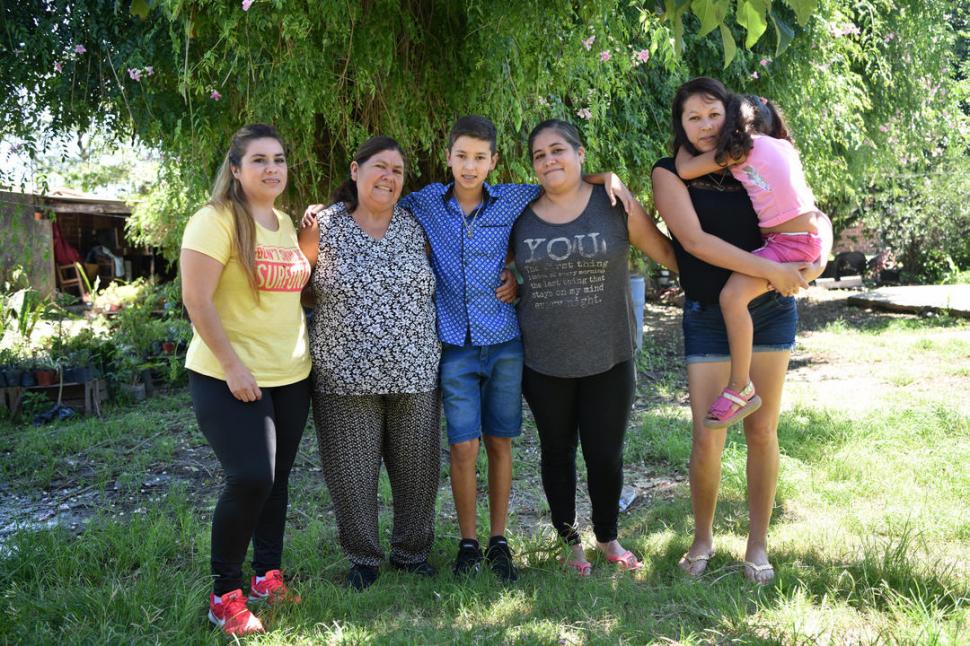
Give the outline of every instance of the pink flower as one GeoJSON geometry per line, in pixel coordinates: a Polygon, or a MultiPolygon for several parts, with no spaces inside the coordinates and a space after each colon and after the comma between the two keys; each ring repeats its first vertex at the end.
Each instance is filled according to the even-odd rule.
{"type": "Polygon", "coordinates": [[[576,112],[577,116],[587,120],[591,119],[593,113],[587,108],[583,108],[576,112]]]}
{"type": "Polygon", "coordinates": [[[648,62],[650,56],[649,51],[645,49],[639,51],[635,54],[635,58],[642,63],[648,62]]]}
{"type": "Polygon", "coordinates": [[[127,71],[128,74],[131,79],[137,82],[140,81],[141,75],[141,71],[136,68],[128,68],[127,71]]]}
{"type": "Polygon", "coordinates": [[[74,52],[80,55],[86,53],[86,48],[82,45],[84,44],[79,44],[74,47],[74,52]]]}
{"type": "Polygon", "coordinates": [[[880,127],[879,125],[879,130],[884,133],[885,133],[889,132],[890,128],[886,125],[881,125],[880,127]]]}
{"type": "Polygon", "coordinates": [[[884,40],[885,44],[890,42],[896,38],[896,36],[895,32],[890,32],[885,36],[884,40]]]}
{"type": "Polygon", "coordinates": [[[144,69],[144,73],[148,76],[152,76],[154,74],[154,70],[153,66],[146,66],[144,69]]]}
{"type": "Polygon", "coordinates": [[[611,58],[611,54],[609,50],[604,50],[599,54],[599,58],[601,62],[606,62],[610,60],[611,58]]]}
{"type": "Polygon", "coordinates": [[[210,94],[210,99],[214,101],[218,101],[221,100],[222,96],[218,91],[213,89],[210,94]]]}
{"type": "Polygon", "coordinates": [[[756,80],[760,78],[760,76],[758,72],[757,71],[753,71],[750,76],[751,76],[751,78],[756,80]]]}
{"type": "Polygon", "coordinates": [[[770,60],[766,58],[762,58],[759,62],[762,67],[767,67],[771,61],[770,60]]]}
{"type": "Polygon", "coordinates": [[[255,0],[242,0],[241,6],[243,11],[248,11],[251,7],[254,1],[255,0]]]}
{"type": "Polygon", "coordinates": [[[595,41],[595,35],[594,35],[582,41],[583,46],[584,46],[587,51],[591,50],[592,45],[595,41]]]}
{"type": "Polygon", "coordinates": [[[60,62],[55,61],[53,68],[57,73],[61,73],[63,68],[60,62]]]}

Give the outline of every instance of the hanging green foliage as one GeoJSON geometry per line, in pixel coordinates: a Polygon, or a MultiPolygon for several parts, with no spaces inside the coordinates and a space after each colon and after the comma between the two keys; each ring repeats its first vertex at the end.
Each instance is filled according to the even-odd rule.
{"type": "Polygon", "coordinates": [[[353,150],[367,136],[378,133],[397,137],[409,153],[411,187],[446,178],[443,147],[453,119],[469,112],[487,115],[498,125],[501,160],[495,179],[529,181],[533,173],[523,146],[529,129],[542,118],[561,117],[578,124],[586,141],[590,168],[617,170],[639,194],[646,196],[652,162],[669,151],[669,103],[678,84],[699,73],[719,77],[731,88],[773,98],[788,112],[811,183],[824,207],[838,219],[860,202],[874,178],[890,175],[905,156],[919,157],[933,145],[953,146],[967,119],[955,106],[953,4],[944,0],[671,0],[638,3],[627,0],[519,2],[512,0],[333,0],[325,2],[162,0],[26,0],[0,3],[0,135],[16,137],[27,151],[39,146],[40,130],[71,132],[97,128],[121,140],[136,140],[161,151],[159,179],[135,209],[132,235],[175,256],[183,222],[203,199],[233,131],[248,121],[274,122],[288,142],[291,179],[285,206],[297,213],[309,202],[325,201],[332,186],[344,179],[353,150]]]}

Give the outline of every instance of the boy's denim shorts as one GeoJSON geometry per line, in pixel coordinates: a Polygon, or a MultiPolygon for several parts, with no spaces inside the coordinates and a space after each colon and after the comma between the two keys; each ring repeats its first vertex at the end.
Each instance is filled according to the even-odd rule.
{"type": "MultiPolygon", "coordinates": [[[[684,337],[686,364],[710,362],[731,361],[727,332],[719,304],[703,304],[686,298],[684,306],[682,325],[684,337]]],[[[748,305],[753,323],[753,352],[791,351],[794,347],[798,316],[794,297],[784,297],[773,291],[757,297],[748,305]]]]}
{"type": "Polygon", "coordinates": [[[440,374],[443,408],[447,425],[448,441],[450,445],[478,438],[483,434],[503,438],[517,437],[521,434],[522,414],[522,397],[521,392],[523,356],[522,340],[517,338],[506,342],[484,346],[443,344],[440,366],[440,374]]]}

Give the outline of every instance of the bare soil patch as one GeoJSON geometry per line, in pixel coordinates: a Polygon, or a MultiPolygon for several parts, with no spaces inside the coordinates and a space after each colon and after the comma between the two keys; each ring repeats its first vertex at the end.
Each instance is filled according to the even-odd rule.
{"type": "MultiPolygon", "coordinates": [[[[166,431],[167,437],[175,439],[174,460],[153,464],[143,474],[118,473],[105,487],[92,485],[87,478],[89,458],[82,452],[66,461],[66,475],[42,492],[23,492],[13,483],[0,484],[0,542],[19,528],[45,528],[57,526],[79,533],[94,516],[121,518],[142,514],[174,488],[181,490],[203,516],[209,514],[220,485],[220,468],[211,450],[200,442],[192,413],[187,411],[180,426],[166,431]]],[[[640,428],[644,412],[660,404],[688,406],[678,307],[648,303],[645,318],[645,349],[638,362],[638,390],[629,430],[640,428]]],[[[849,355],[832,356],[806,352],[802,345],[793,353],[788,387],[807,384],[831,401],[853,401],[846,393],[878,392],[893,385],[872,371],[872,366],[849,355]]],[[[539,446],[533,423],[526,408],[525,431],[516,444],[516,462],[511,505],[512,529],[522,535],[548,530],[548,515],[539,470],[539,446]]],[[[813,289],[800,301],[801,335],[813,335],[838,319],[849,327],[860,327],[896,318],[916,318],[912,315],[872,311],[846,305],[847,292],[813,289]]],[[[637,497],[631,510],[674,496],[685,480],[685,475],[666,465],[626,465],[625,482],[636,489],[637,497]]],[[[309,426],[291,476],[291,491],[314,492],[325,487],[320,471],[316,439],[309,426]]],[[[578,469],[577,513],[580,524],[588,527],[589,508],[584,469],[578,469]]],[[[443,519],[456,521],[448,478],[442,478],[439,501],[443,519]]],[[[290,506],[296,527],[332,513],[330,509],[300,509],[290,506]]],[[[447,445],[442,443],[442,462],[448,459],[447,445]]],[[[955,377],[969,385],[970,377],[955,377]]],[[[483,482],[480,500],[486,500],[483,482]]],[[[955,333],[967,335],[965,327],[955,333]]]]}

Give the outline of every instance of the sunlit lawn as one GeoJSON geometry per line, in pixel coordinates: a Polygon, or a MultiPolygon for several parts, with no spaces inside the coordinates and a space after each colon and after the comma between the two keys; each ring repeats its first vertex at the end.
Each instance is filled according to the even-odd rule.
{"type": "MultiPolygon", "coordinates": [[[[504,589],[488,574],[460,583],[450,575],[455,532],[445,492],[438,500],[443,511],[432,561],[442,570],[435,579],[423,580],[389,571],[367,592],[353,595],[341,585],[347,567],[338,547],[327,493],[316,469],[316,445],[308,431],[293,481],[286,565],[304,603],[261,614],[271,630],[251,643],[531,643],[556,644],[681,642],[686,643],[966,643],[970,630],[970,371],[970,324],[958,320],[873,316],[867,325],[835,321],[802,333],[789,378],[781,424],[782,471],[769,545],[778,575],[774,585],[759,589],[743,581],[740,565],[746,528],[743,441],[732,431],[725,454],[723,490],[716,523],[718,553],[702,580],[687,580],[675,565],[687,545],[691,523],[686,485],[676,485],[672,495],[644,496],[621,520],[621,540],[645,559],[646,569],[635,575],[615,573],[604,561],[595,562],[594,576],[583,581],[560,570],[547,524],[533,525],[513,516],[512,543],[524,567],[520,584],[504,589]]],[[[117,508],[105,506],[78,536],[68,530],[20,531],[8,541],[0,559],[5,584],[0,593],[0,643],[224,643],[206,621],[208,509],[217,492],[216,477],[182,392],[127,410],[114,410],[103,423],[88,420],[48,428],[0,426],[0,467],[9,492],[25,494],[72,484],[113,493],[117,508]],[[201,484],[145,489],[143,477],[188,451],[198,454],[201,484]]],[[[640,382],[651,404],[628,435],[627,468],[667,475],[684,475],[689,451],[689,429],[681,364],[649,349],[641,360],[655,375],[640,382]]],[[[521,450],[516,463],[516,491],[539,494],[534,452],[521,450]]]]}

